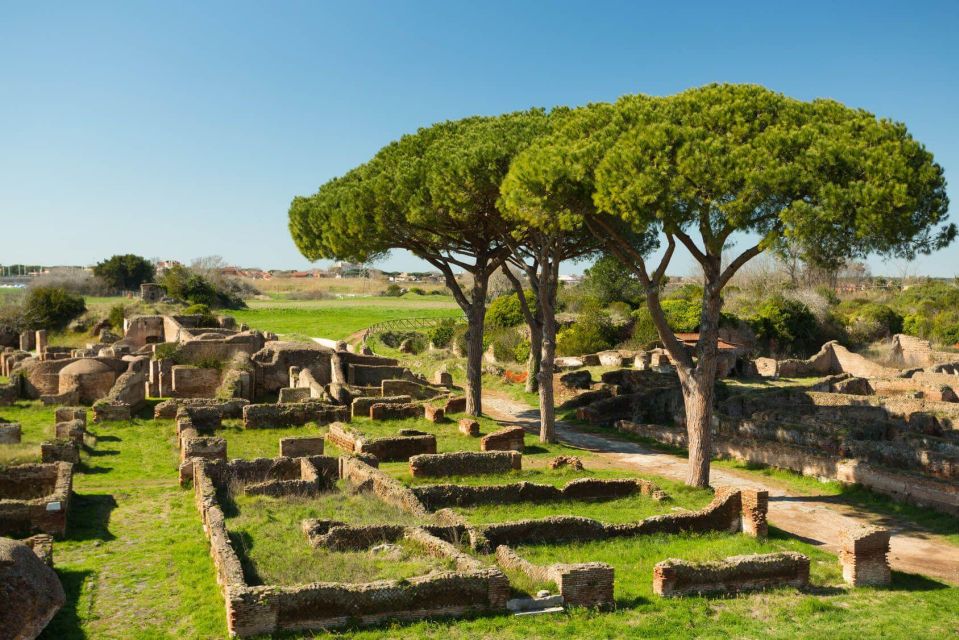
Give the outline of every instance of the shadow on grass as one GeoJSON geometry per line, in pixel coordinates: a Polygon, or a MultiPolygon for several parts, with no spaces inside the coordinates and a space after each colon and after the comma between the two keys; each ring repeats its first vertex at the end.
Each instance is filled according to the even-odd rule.
{"type": "Polygon", "coordinates": [[[81,621],[78,612],[78,604],[84,582],[94,573],[86,569],[81,571],[56,569],[57,573],[66,595],[66,600],[64,605],[54,617],[40,635],[39,640],[81,640],[88,637],[80,626],[81,621]]]}
{"type": "Polygon", "coordinates": [[[100,540],[105,541],[114,540],[115,536],[109,530],[109,524],[111,513],[117,506],[116,500],[109,494],[76,494],[73,498],[68,519],[68,539],[76,541],[89,540],[100,540]]]}
{"type": "Polygon", "coordinates": [[[243,531],[228,531],[230,542],[234,549],[240,562],[243,572],[247,584],[253,586],[265,584],[249,556],[248,551],[253,548],[254,543],[250,533],[243,531]]]}
{"type": "Polygon", "coordinates": [[[78,472],[89,475],[110,473],[113,469],[113,467],[100,465],[91,465],[85,461],[81,461],[78,466],[78,472]]]}
{"type": "Polygon", "coordinates": [[[524,454],[528,454],[531,455],[535,454],[548,453],[549,450],[543,447],[536,445],[525,445],[524,448],[524,454]]]}
{"type": "Polygon", "coordinates": [[[884,587],[879,587],[878,589],[890,591],[935,591],[951,588],[948,584],[917,574],[906,573],[897,571],[892,571],[892,576],[891,585],[884,587]]]}
{"type": "Polygon", "coordinates": [[[97,435],[96,438],[98,442],[119,442],[123,440],[120,437],[113,435],[97,435]]]}

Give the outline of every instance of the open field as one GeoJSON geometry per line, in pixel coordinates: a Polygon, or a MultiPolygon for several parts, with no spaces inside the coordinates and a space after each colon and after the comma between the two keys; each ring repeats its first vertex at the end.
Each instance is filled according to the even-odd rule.
{"type": "MultiPolygon", "coordinates": [[[[271,279],[261,279],[239,278],[246,284],[271,297],[284,298],[306,297],[312,294],[335,296],[344,296],[359,295],[364,296],[377,295],[385,291],[391,283],[385,278],[287,278],[275,277],[271,279]]],[[[397,285],[407,289],[417,288],[429,293],[446,294],[446,287],[442,284],[415,282],[401,282],[397,285]]]]}
{"type": "Polygon", "coordinates": [[[334,339],[343,339],[378,322],[400,318],[414,318],[459,317],[463,314],[450,296],[419,296],[407,293],[404,297],[376,297],[324,300],[248,300],[249,309],[229,311],[238,321],[260,330],[274,332],[282,336],[319,337],[334,339]]]}

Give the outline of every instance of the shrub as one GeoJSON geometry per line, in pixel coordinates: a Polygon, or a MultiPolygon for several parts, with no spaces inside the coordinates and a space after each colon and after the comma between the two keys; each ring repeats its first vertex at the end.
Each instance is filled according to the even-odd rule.
{"type": "Polygon", "coordinates": [[[201,316],[201,326],[212,327],[219,325],[219,322],[208,306],[204,304],[194,304],[189,306],[183,311],[184,315],[194,315],[201,316]]]}
{"type": "Polygon", "coordinates": [[[203,276],[181,265],[174,265],[165,272],[160,283],[169,295],[192,304],[201,304],[211,308],[221,308],[238,309],[246,306],[242,299],[235,293],[224,288],[217,287],[214,283],[203,276]]]}
{"type": "Polygon", "coordinates": [[[903,332],[904,318],[887,305],[875,303],[866,303],[857,310],[849,319],[847,323],[847,329],[852,339],[860,343],[865,343],[889,337],[894,334],[903,332]]]}
{"type": "Polygon", "coordinates": [[[154,346],[154,359],[159,360],[169,360],[176,364],[180,364],[182,358],[180,352],[178,343],[162,343],[154,346]]]}
{"type": "Polygon", "coordinates": [[[155,274],[155,269],[153,264],[142,257],[132,254],[115,255],[104,261],[97,263],[93,269],[93,274],[115,289],[128,291],[137,289],[143,283],[152,281],[155,274]]]}
{"type": "Polygon", "coordinates": [[[30,289],[24,304],[23,311],[25,325],[30,328],[54,330],[62,330],[73,320],[85,312],[86,308],[84,300],[81,296],[70,293],[61,288],[51,287],[37,287],[30,289]]]}
{"type": "Polygon", "coordinates": [[[111,326],[118,332],[122,332],[125,316],[125,307],[121,304],[112,306],[108,315],[108,320],[111,326]]]}
{"type": "Polygon", "coordinates": [[[425,335],[421,333],[413,331],[387,331],[378,335],[379,340],[384,344],[397,350],[405,341],[410,340],[412,346],[411,353],[419,353],[427,348],[427,339],[425,335]]]}
{"type": "Polygon", "coordinates": [[[578,319],[570,326],[559,331],[557,338],[557,351],[559,355],[580,355],[592,353],[610,348],[615,343],[616,333],[608,314],[594,306],[583,311],[578,319]]]}
{"type": "Polygon", "coordinates": [[[494,358],[499,362],[524,362],[528,356],[530,347],[527,339],[517,330],[513,328],[503,328],[494,331],[489,334],[489,342],[492,346],[494,358]],[[519,355],[523,357],[516,357],[519,355]]]}
{"type": "Polygon", "coordinates": [[[749,322],[761,344],[767,352],[779,355],[801,355],[808,354],[819,346],[819,328],[815,317],[805,305],[795,300],[775,296],[764,301],[750,318],[749,322]]]}
{"type": "Polygon", "coordinates": [[[423,288],[419,287],[412,287],[409,291],[414,294],[422,296],[427,294],[425,293],[427,293],[423,288]]]}
{"type": "MultiPolygon", "coordinates": [[[[518,295],[514,293],[498,297],[491,302],[486,312],[486,325],[493,328],[515,327],[525,322],[518,295]]],[[[536,303],[531,291],[524,291],[527,302],[531,307],[536,303]]]]}
{"type": "Polygon", "coordinates": [[[449,346],[453,339],[456,325],[456,320],[450,318],[442,320],[427,331],[427,337],[432,344],[437,348],[445,348],[449,346]]]}
{"type": "Polygon", "coordinates": [[[398,285],[394,283],[390,283],[384,291],[382,295],[390,297],[399,297],[403,295],[403,289],[398,285]]]}

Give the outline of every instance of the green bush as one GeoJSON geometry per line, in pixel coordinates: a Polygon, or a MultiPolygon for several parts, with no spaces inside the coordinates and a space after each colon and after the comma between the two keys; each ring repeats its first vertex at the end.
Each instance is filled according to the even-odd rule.
{"type": "Polygon", "coordinates": [[[794,300],[776,296],[763,302],[748,320],[760,343],[766,352],[777,355],[808,355],[820,346],[820,331],[815,317],[806,305],[794,300]]]}
{"type": "MultiPolygon", "coordinates": [[[[525,322],[525,318],[523,314],[518,295],[514,293],[498,297],[489,304],[486,315],[486,325],[493,328],[515,327],[525,322]]],[[[523,291],[527,301],[531,308],[535,305],[535,299],[531,291],[523,291]]]]}
{"type": "Polygon", "coordinates": [[[189,306],[183,311],[184,315],[194,315],[201,316],[200,324],[204,327],[216,327],[219,323],[215,315],[213,314],[208,306],[204,304],[194,304],[189,306]]]}
{"type": "Polygon", "coordinates": [[[131,254],[115,255],[108,259],[96,264],[93,269],[93,274],[105,282],[116,290],[129,291],[138,289],[142,283],[151,282],[155,274],[154,265],[143,257],[131,254]]]}
{"type": "Polygon", "coordinates": [[[456,325],[456,320],[449,318],[440,321],[434,326],[427,331],[427,337],[432,344],[437,348],[447,348],[451,343],[453,339],[456,325]]]}
{"type": "Polygon", "coordinates": [[[422,296],[427,294],[425,293],[427,293],[423,288],[419,287],[412,287],[409,291],[414,294],[422,296]]]}
{"type": "Polygon", "coordinates": [[[423,351],[427,348],[427,337],[422,333],[411,331],[388,331],[379,334],[377,336],[382,343],[392,348],[397,349],[408,339],[411,343],[411,353],[419,353],[423,351]]]}
{"type": "Polygon", "coordinates": [[[616,341],[616,331],[607,313],[595,307],[590,307],[583,311],[575,322],[570,326],[559,331],[557,338],[557,351],[559,355],[581,355],[593,353],[610,348],[616,341]]]}
{"type": "Polygon", "coordinates": [[[854,342],[862,344],[889,337],[894,334],[903,332],[904,318],[889,306],[877,303],[866,303],[860,307],[847,319],[846,328],[850,337],[854,342]]]}
{"type": "Polygon", "coordinates": [[[585,270],[583,281],[580,286],[585,295],[595,299],[603,308],[614,302],[622,302],[632,307],[641,303],[644,298],[644,292],[640,282],[615,256],[603,255],[589,268],[585,270]]]}
{"type": "Polygon", "coordinates": [[[529,342],[516,328],[501,328],[488,333],[489,339],[488,343],[492,346],[494,358],[499,362],[524,362],[528,356],[530,347],[529,342]]]}
{"type": "Polygon", "coordinates": [[[389,297],[399,297],[403,295],[403,289],[398,285],[394,283],[390,283],[384,291],[382,295],[389,297]]]}
{"type": "Polygon", "coordinates": [[[201,304],[211,308],[219,308],[238,309],[246,306],[242,299],[235,293],[219,288],[212,282],[201,275],[181,265],[175,265],[165,271],[160,283],[164,288],[169,296],[195,304],[201,304]]]}
{"type": "Polygon", "coordinates": [[[179,344],[170,342],[172,343],[163,343],[159,344],[154,347],[154,359],[159,360],[169,360],[176,364],[181,364],[182,357],[180,351],[179,344]]]}
{"type": "Polygon", "coordinates": [[[86,311],[85,303],[82,296],[72,294],[61,288],[53,287],[37,287],[29,289],[23,308],[24,325],[32,329],[62,330],[73,320],[80,316],[86,311]]]}
{"type": "Polygon", "coordinates": [[[115,331],[122,333],[125,316],[125,307],[121,304],[112,306],[108,315],[108,321],[115,331]]]}

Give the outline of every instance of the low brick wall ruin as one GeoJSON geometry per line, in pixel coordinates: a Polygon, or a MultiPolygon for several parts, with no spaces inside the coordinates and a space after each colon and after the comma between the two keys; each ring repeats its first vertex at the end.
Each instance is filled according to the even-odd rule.
{"type": "Polygon", "coordinates": [[[370,438],[342,423],[333,423],[329,428],[326,437],[339,448],[349,453],[374,455],[379,461],[405,461],[416,455],[435,453],[437,448],[436,439],[433,434],[399,435],[391,437],[370,438]]]}
{"type": "Polygon", "coordinates": [[[417,403],[395,404],[379,403],[373,404],[370,408],[369,417],[374,420],[394,420],[416,418],[421,418],[425,415],[424,405],[417,403]]]}
{"type": "Polygon", "coordinates": [[[583,478],[571,481],[562,487],[524,482],[496,485],[466,485],[442,484],[415,486],[411,490],[430,511],[453,507],[467,507],[479,505],[555,502],[577,500],[612,500],[634,495],[642,495],[658,501],[667,500],[668,496],[654,484],[644,479],[602,479],[583,478]]]}
{"type": "MultiPolygon", "coordinates": [[[[722,438],[714,435],[712,445],[715,457],[736,459],[793,471],[804,475],[834,480],[848,484],[858,484],[899,501],[959,516],[959,484],[883,468],[862,461],[825,454],[808,448],[767,441],[722,438]]],[[[664,426],[621,421],[616,424],[618,430],[675,446],[686,447],[686,434],[684,429],[664,426]]]]}
{"type": "Polygon", "coordinates": [[[513,470],[520,470],[522,466],[522,454],[514,451],[492,451],[488,452],[459,452],[417,455],[410,458],[410,472],[413,477],[434,477],[480,475],[507,473],[513,470]]]}
{"type": "MultiPolygon", "coordinates": [[[[218,581],[224,593],[228,629],[231,635],[244,637],[281,631],[302,631],[337,627],[347,624],[375,624],[391,620],[405,621],[503,610],[510,591],[508,579],[499,570],[482,567],[480,563],[424,529],[414,528],[403,530],[403,536],[422,547],[426,553],[453,560],[458,568],[456,572],[435,572],[406,580],[382,581],[365,584],[321,583],[293,586],[250,586],[246,583],[240,559],[231,542],[222,509],[216,500],[216,487],[237,478],[236,473],[247,476],[252,465],[198,462],[195,472],[195,498],[209,541],[218,581]]],[[[376,470],[353,458],[344,458],[339,462],[349,478],[376,470]]],[[[268,461],[277,471],[289,464],[279,461],[268,461]]],[[[252,461],[261,474],[265,465],[262,461],[252,461]]]]}
{"type": "Polygon", "coordinates": [[[282,457],[297,457],[323,455],[324,451],[324,438],[321,436],[307,436],[305,437],[290,437],[280,439],[279,446],[279,455],[282,457]]]}
{"type": "Polygon", "coordinates": [[[887,586],[891,580],[891,573],[887,555],[889,551],[890,533],[887,529],[876,527],[859,527],[842,531],[839,559],[844,580],[852,586],[887,586]]]}
{"type": "Polygon", "coordinates": [[[718,562],[692,563],[675,559],[666,560],[655,565],[653,573],[653,590],[657,595],[668,597],[689,595],[722,594],[787,586],[802,589],[809,584],[809,558],[793,551],[767,554],[734,556],[718,562]]]}
{"type": "Polygon", "coordinates": [[[657,534],[699,533],[715,531],[732,533],[741,532],[755,536],[766,534],[766,492],[725,487],[718,489],[711,504],[700,510],[652,516],[634,523],[608,524],[588,518],[573,516],[552,516],[540,519],[532,519],[489,524],[478,527],[485,539],[481,543],[493,548],[500,545],[516,546],[522,544],[604,540],[612,538],[657,534]]]}
{"type": "Polygon", "coordinates": [[[0,535],[19,536],[35,533],[44,533],[60,537],[65,535],[72,488],[73,465],[65,461],[48,464],[28,464],[6,467],[0,471],[0,535]]]}
{"type": "Polygon", "coordinates": [[[447,394],[448,390],[444,387],[438,388],[429,384],[417,382],[407,379],[386,379],[381,382],[381,388],[383,396],[408,395],[417,400],[429,400],[447,394]]]}
{"type": "Polygon", "coordinates": [[[154,419],[170,419],[175,418],[178,411],[181,407],[193,408],[204,407],[217,411],[222,419],[239,419],[243,417],[243,407],[250,403],[246,400],[237,398],[226,400],[211,398],[175,398],[161,402],[154,407],[154,419]]]}
{"type": "Polygon", "coordinates": [[[351,415],[354,417],[370,417],[370,413],[371,407],[375,404],[406,404],[412,402],[412,397],[407,395],[385,396],[379,395],[377,396],[366,396],[354,398],[351,403],[351,415]]]}
{"type": "Polygon", "coordinates": [[[371,466],[355,456],[344,456],[339,459],[339,468],[340,478],[355,490],[368,492],[372,493],[385,503],[395,506],[415,515],[425,516],[429,512],[415,494],[407,487],[398,480],[371,466]]]}
{"type": "Polygon", "coordinates": [[[558,563],[547,566],[534,565],[522,558],[507,546],[501,545],[496,548],[495,554],[498,564],[505,569],[519,571],[538,582],[551,582],[556,585],[567,606],[594,607],[605,610],[613,609],[614,605],[614,568],[607,563],[597,562],[566,564],[558,563]]]}
{"type": "Polygon", "coordinates": [[[316,402],[306,402],[302,403],[272,404],[249,404],[243,407],[242,411],[244,428],[250,429],[261,428],[275,428],[304,425],[310,422],[315,422],[319,424],[327,424],[337,421],[349,421],[350,417],[348,407],[334,405],[316,402]]]}
{"type": "Polygon", "coordinates": [[[22,429],[20,423],[10,423],[0,422],[0,444],[17,444],[21,442],[22,429]]]}
{"type": "Polygon", "coordinates": [[[480,443],[480,451],[517,451],[521,453],[524,451],[524,439],[525,433],[523,427],[506,427],[493,432],[481,438],[480,443]]]}

